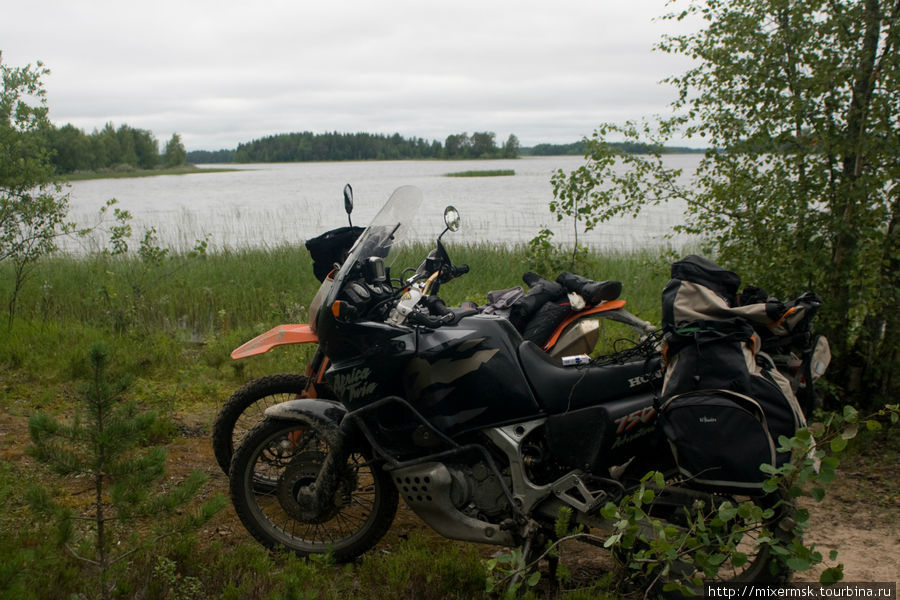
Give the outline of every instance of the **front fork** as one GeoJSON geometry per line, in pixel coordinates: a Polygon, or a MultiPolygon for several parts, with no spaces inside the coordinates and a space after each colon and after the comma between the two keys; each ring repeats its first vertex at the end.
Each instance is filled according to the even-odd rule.
{"type": "Polygon", "coordinates": [[[307,383],[302,397],[309,398],[333,398],[334,396],[325,379],[325,373],[331,363],[319,346],[314,354],[312,359],[307,366],[305,374],[307,378],[307,383]]]}
{"type": "Polygon", "coordinates": [[[345,505],[345,499],[338,495],[349,455],[343,440],[344,436],[338,435],[333,440],[328,440],[329,450],[321,466],[315,482],[300,488],[297,493],[296,498],[297,503],[301,510],[301,516],[304,520],[315,521],[322,515],[327,513],[334,505],[341,506],[345,505]]]}
{"type": "MultiPolygon", "coordinates": [[[[302,445],[307,434],[311,433],[327,448],[315,481],[300,487],[293,494],[299,519],[306,521],[315,521],[336,505],[343,505],[342,498],[338,497],[341,481],[347,481],[347,460],[357,447],[354,443],[357,433],[351,421],[344,418],[347,413],[346,408],[336,400],[314,397],[301,397],[271,406],[265,412],[266,418],[297,423],[297,428],[288,434],[288,441],[295,447],[302,445]]],[[[318,352],[310,367],[314,372],[325,368],[327,360],[318,352]]]]}

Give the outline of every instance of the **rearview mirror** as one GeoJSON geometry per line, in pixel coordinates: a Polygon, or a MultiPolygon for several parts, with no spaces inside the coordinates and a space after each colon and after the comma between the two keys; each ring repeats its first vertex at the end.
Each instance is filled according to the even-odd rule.
{"type": "Polygon", "coordinates": [[[460,227],[460,216],[457,210],[452,206],[446,206],[444,213],[444,221],[447,229],[454,232],[458,231],[460,227]]]}
{"type": "Polygon", "coordinates": [[[352,227],[352,221],[350,216],[352,212],[353,208],[353,193],[351,185],[348,182],[344,187],[343,191],[345,212],[347,213],[348,217],[348,222],[352,227]]]}

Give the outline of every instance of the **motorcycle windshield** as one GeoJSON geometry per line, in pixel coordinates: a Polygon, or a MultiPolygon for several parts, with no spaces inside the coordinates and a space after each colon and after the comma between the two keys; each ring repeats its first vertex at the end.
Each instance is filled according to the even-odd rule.
{"type": "Polygon", "coordinates": [[[343,285],[354,278],[353,274],[366,259],[373,257],[387,259],[391,249],[395,247],[405,234],[404,223],[408,223],[412,220],[422,203],[423,197],[421,190],[413,186],[403,186],[394,191],[392,195],[357,240],[340,269],[334,277],[333,283],[326,279],[317,297],[322,296],[322,302],[316,313],[331,310],[331,306],[338,296],[343,285]]]}

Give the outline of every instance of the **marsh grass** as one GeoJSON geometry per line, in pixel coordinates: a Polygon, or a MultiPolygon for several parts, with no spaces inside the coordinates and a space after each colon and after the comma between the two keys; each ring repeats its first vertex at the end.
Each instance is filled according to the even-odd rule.
{"type": "MultiPolygon", "coordinates": [[[[207,367],[213,374],[244,378],[273,369],[295,370],[307,357],[305,348],[280,349],[241,363],[232,362],[228,354],[234,347],[278,324],[307,322],[309,303],[318,288],[307,251],[301,246],[281,246],[267,249],[228,250],[200,256],[189,253],[169,254],[160,262],[143,262],[137,255],[115,256],[100,254],[81,257],[62,255],[43,260],[20,292],[18,316],[0,344],[0,362],[28,372],[56,373],[62,378],[69,376],[73,350],[97,339],[113,337],[118,345],[128,349],[125,360],[151,370],[155,376],[170,379],[176,372],[207,367]]],[[[660,293],[667,279],[670,260],[653,251],[624,254],[587,253],[573,271],[595,280],[621,280],[627,310],[655,324],[660,316],[660,293]]],[[[471,272],[441,287],[440,294],[451,307],[467,299],[483,305],[488,291],[523,286],[522,273],[534,269],[523,247],[482,244],[478,245],[447,245],[454,264],[469,264],[471,272]]],[[[399,277],[403,265],[416,266],[432,246],[417,243],[402,250],[393,264],[392,276],[399,277]]],[[[0,266],[0,299],[10,294],[9,266],[0,266]]],[[[554,279],[558,273],[538,272],[545,278],[554,279]]]]}
{"type": "Polygon", "coordinates": [[[503,169],[499,169],[497,170],[473,170],[458,172],[454,172],[445,174],[446,177],[484,177],[507,176],[515,176],[515,170],[503,169]]]}
{"type": "Polygon", "coordinates": [[[165,175],[181,175],[203,173],[211,173],[235,171],[240,169],[221,167],[200,169],[193,165],[185,165],[177,167],[152,169],[140,169],[131,167],[93,171],[76,172],[67,174],[61,177],[64,181],[79,181],[101,179],[109,179],[151,177],[165,175]]]}
{"type": "MultiPolygon", "coordinates": [[[[158,330],[167,333],[178,333],[187,342],[205,342],[208,335],[282,323],[306,321],[309,302],[320,285],[312,273],[312,263],[304,246],[281,246],[273,248],[228,250],[198,256],[187,253],[171,254],[158,263],[146,263],[136,256],[111,256],[97,253],[83,258],[63,255],[45,259],[27,281],[21,293],[19,315],[29,322],[80,324],[111,328],[118,332],[158,330]]],[[[654,251],[619,254],[588,253],[572,270],[594,280],[620,280],[631,310],[652,321],[658,319],[660,293],[667,279],[670,259],[654,251]]],[[[523,285],[521,274],[534,269],[523,247],[488,244],[468,245],[447,244],[453,263],[470,265],[470,272],[440,288],[449,305],[466,299],[485,300],[487,291],[523,285]]],[[[393,264],[392,276],[399,277],[403,266],[415,267],[432,246],[416,243],[401,250],[393,264]]],[[[0,266],[0,298],[10,294],[8,266],[0,266]]],[[[537,272],[545,278],[554,279],[558,273],[537,272]]]]}

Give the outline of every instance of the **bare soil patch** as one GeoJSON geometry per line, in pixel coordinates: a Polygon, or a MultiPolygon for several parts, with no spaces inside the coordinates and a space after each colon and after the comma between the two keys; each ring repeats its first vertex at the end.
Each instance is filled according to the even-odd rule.
{"type": "MultiPolygon", "coordinates": [[[[896,451],[886,451],[883,439],[846,459],[839,469],[838,479],[829,487],[825,500],[821,504],[806,499],[803,505],[811,511],[811,527],[806,537],[826,558],[825,564],[808,572],[795,574],[794,581],[817,581],[822,569],[835,564],[827,559],[831,549],[839,550],[838,563],[844,563],[844,580],[850,582],[900,582],[900,486],[896,451]]],[[[211,409],[176,417],[181,434],[169,444],[169,477],[173,482],[182,480],[192,471],[199,470],[207,474],[210,482],[204,492],[205,496],[218,493],[228,494],[228,478],[218,469],[208,435],[215,410],[211,409]]],[[[27,418],[3,412],[0,416],[0,457],[23,467],[41,469],[23,453],[28,443],[27,418]]],[[[434,533],[402,502],[391,530],[373,551],[388,553],[414,531],[434,539],[435,543],[461,543],[446,540],[434,533]]],[[[251,539],[229,505],[202,531],[208,540],[243,541],[251,539]]],[[[574,567],[594,571],[611,569],[614,565],[607,551],[589,548],[573,551],[574,567]]],[[[500,549],[493,547],[483,547],[484,556],[489,556],[500,549]]]]}

